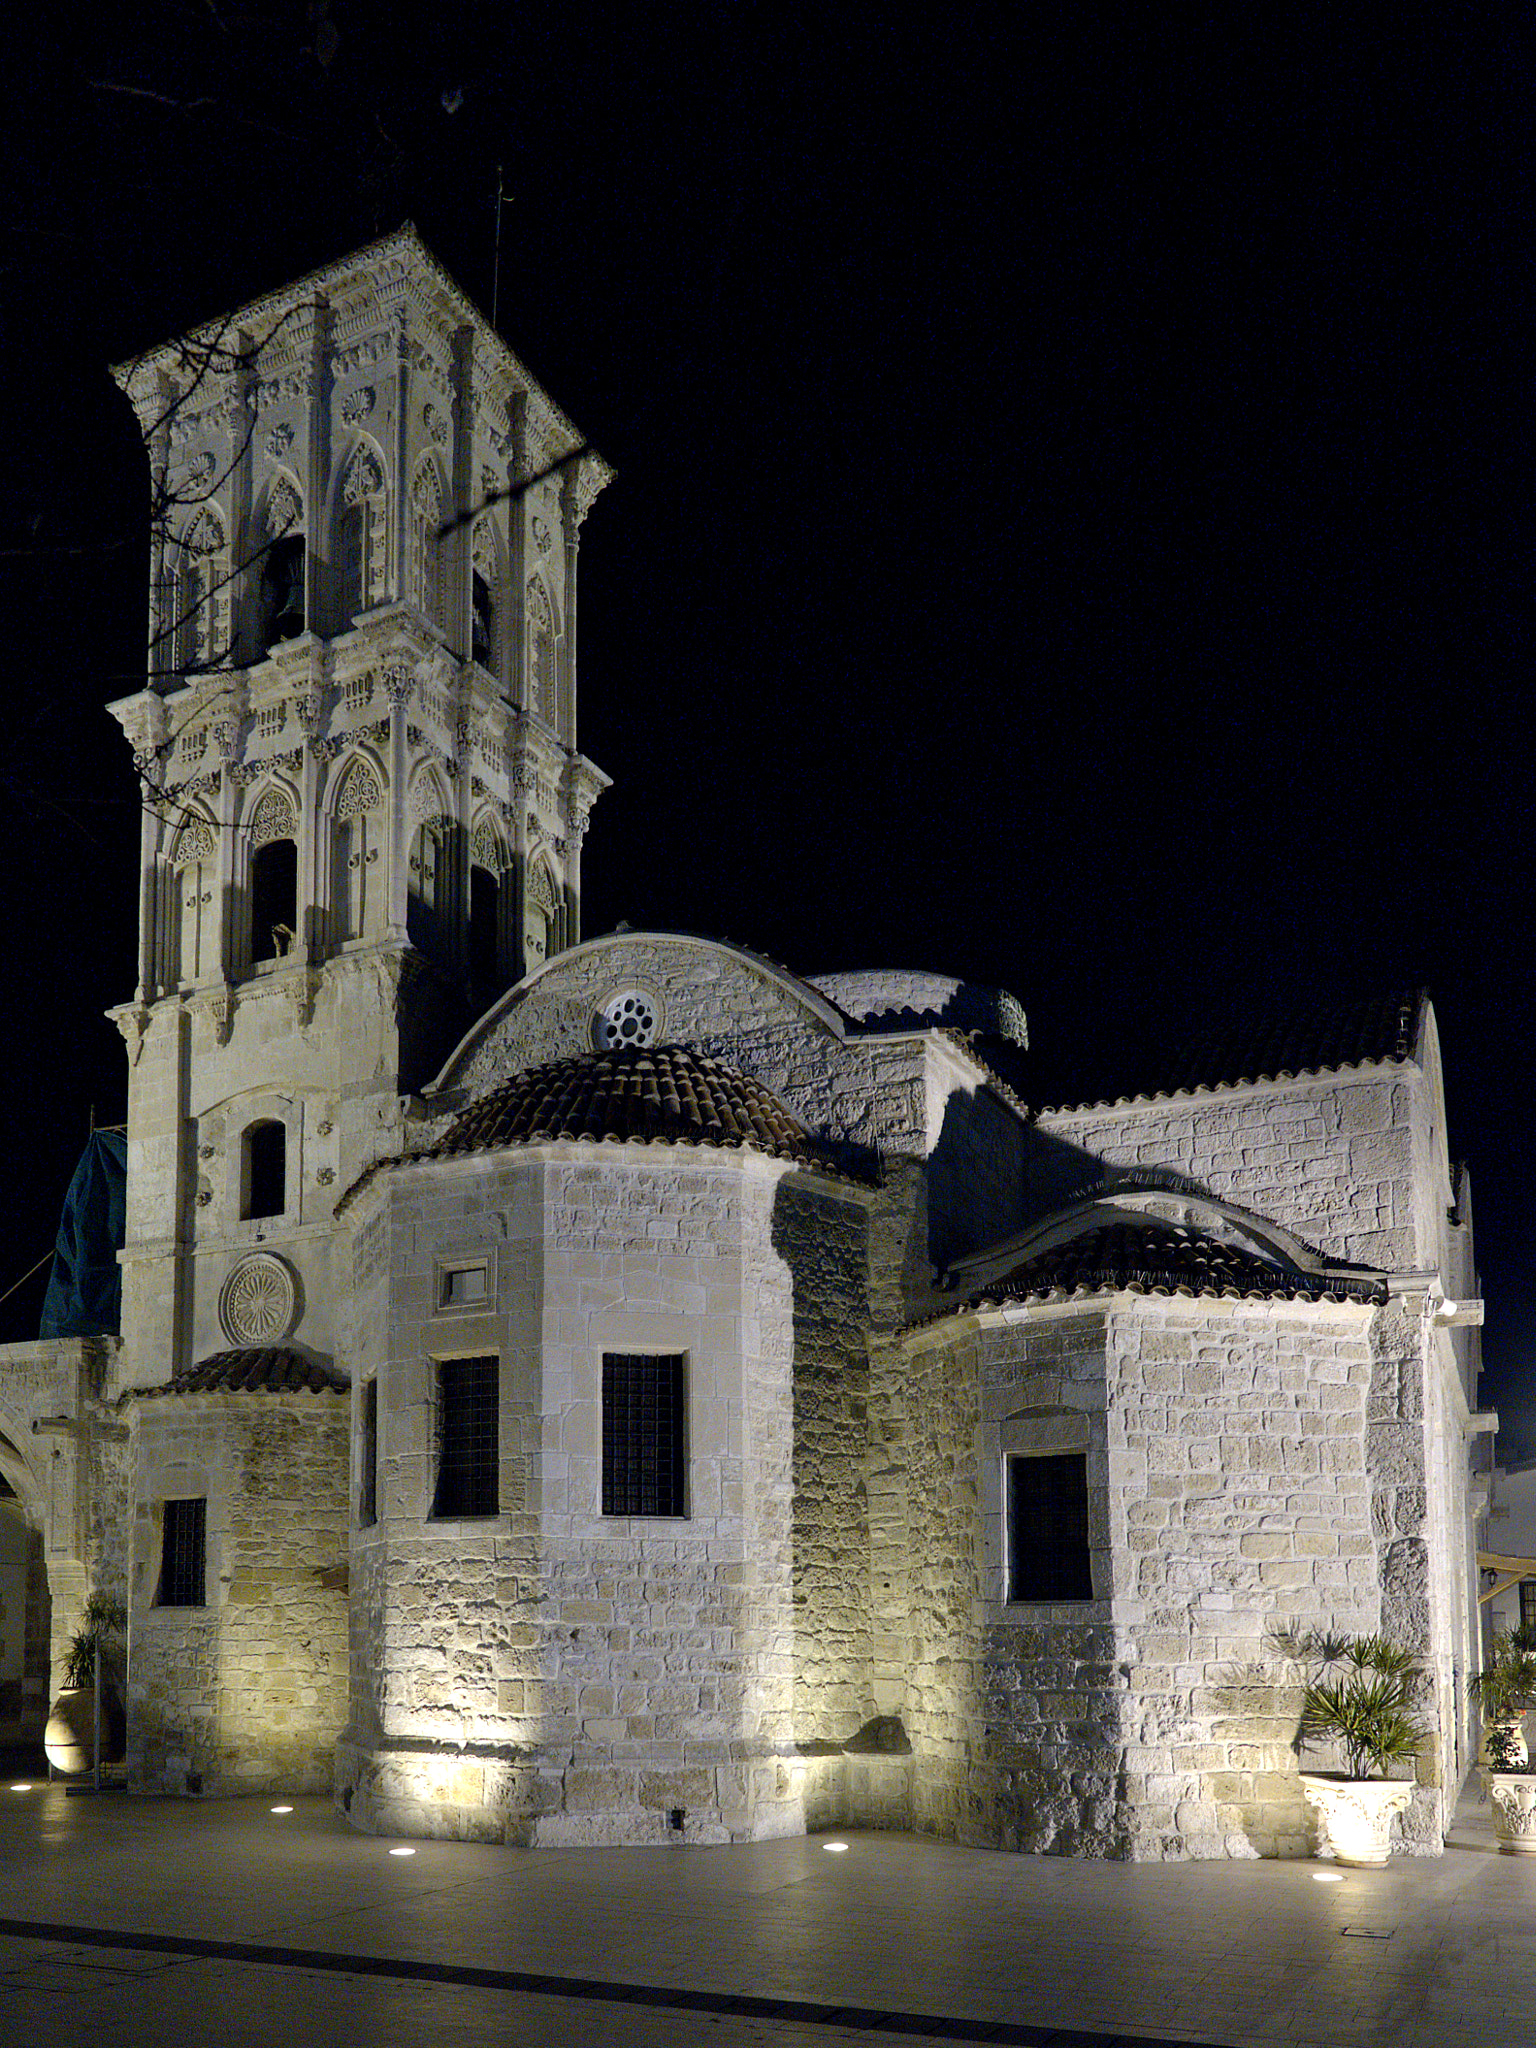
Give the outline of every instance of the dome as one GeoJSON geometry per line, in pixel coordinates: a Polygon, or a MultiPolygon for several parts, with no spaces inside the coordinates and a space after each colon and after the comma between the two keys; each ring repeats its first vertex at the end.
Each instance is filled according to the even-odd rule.
{"type": "Polygon", "coordinates": [[[621,1047],[563,1059],[522,1072],[462,1110],[425,1157],[444,1157],[517,1144],[552,1140],[637,1141],[754,1149],[770,1156],[825,1169],[829,1163],[820,1148],[778,1099],[758,1082],[689,1047],[621,1047]]]}

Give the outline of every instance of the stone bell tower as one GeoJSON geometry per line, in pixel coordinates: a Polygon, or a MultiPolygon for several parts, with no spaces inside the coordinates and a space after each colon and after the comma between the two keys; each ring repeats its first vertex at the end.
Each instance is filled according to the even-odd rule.
{"type": "Polygon", "coordinates": [[[154,502],[148,685],[112,707],[132,745],[143,786],[138,990],[116,1014],[130,1051],[129,1192],[123,1328],[125,1384],[154,1386],[226,1347],[287,1344],[323,1363],[335,1354],[330,1218],[336,1197],[371,1159],[399,1148],[404,1096],[430,1075],[471,1019],[526,972],[580,937],[580,848],[589,808],[608,780],[576,747],[576,576],[579,525],[610,473],[408,227],[118,370],[148,445],[154,502]]]}

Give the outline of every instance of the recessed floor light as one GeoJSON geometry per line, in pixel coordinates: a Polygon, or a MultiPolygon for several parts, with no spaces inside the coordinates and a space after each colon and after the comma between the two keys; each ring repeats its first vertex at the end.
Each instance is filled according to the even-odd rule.
{"type": "Polygon", "coordinates": [[[829,1853],[842,1853],[847,1851],[849,1845],[842,1841],[830,1841],[823,1844],[824,1850],[829,1853]]]}
{"type": "Polygon", "coordinates": [[[1313,1881],[1325,1883],[1335,1883],[1344,1881],[1343,1873],[1334,1871],[1318,1871],[1313,1873],[1313,1881]]]}
{"type": "Polygon", "coordinates": [[[289,1805],[275,1805],[270,1810],[273,1814],[280,1815],[290,1814],[294,1809],[289,1805]]]}
{"type": "Polygon", "coordinates": [[[391,1847],[388,1852],[391,1856],[400,1857],[407,1857],[412,1856],[416,1853],[413,1848],[404,1846],[391,1847]]]}
{"type": "Polygon", "coordinates": [[[19,1782],[11,1785],[10,1788],[13,1792],[27,1792],[34,1788],[30,1782],[19,1782]]]}

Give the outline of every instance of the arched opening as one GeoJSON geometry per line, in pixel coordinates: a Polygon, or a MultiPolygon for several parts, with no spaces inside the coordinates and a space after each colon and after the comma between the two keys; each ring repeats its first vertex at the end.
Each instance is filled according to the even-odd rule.
{"type": "Polygon", "coordinates": [[[293,838],[273,838],[252,849],[250,868],[251,878],[251,956],[254,963],[285,957],[293,947],[297,918],[297,849],[293,838]]]}
{"type": "Polygon", "coordinates": [[[407,901],[407,934],[412,944],[435,957],[443,956],[449,882],[447,848],[448,820],[440,817],[426,820],[415,830],[409,862],[407,901]]]}
{"type": "Polygon", "coordinates": [[[372,812],[383,799],[378,778],[367,760],[358,757],[346,768],[336,795],[332,838],[331,919],[334,945],[366,935],[370,905],[370,870],[376,868],[379,855],[372,812]]]}
{"type": "Polygon", "coordinates": [[[491,589],[485,577],[477,567],[472,573],[471,646],[472,660],[488,670],[494,666],[494,619],[491,589]]]}
{"type": "Polygon", "coordinates": [[[420,610],[433,624],[441,628],[444,622],[442,563],[440,541],[442,495],[435,468],[430,461],[423,461],[413,482],[411,502],[412,594],[420,610]]]}
{"type": "Polygon", "coordinates": [[[484,866],[477,864],[471,867],[469,941],[472,1000],[477,1011],[484,1011],[501,991],[503,977],[501,965],[501,891],[499,877],[484,866]]]}
{"type": "Polygon", "coordinates": [[[527,880],[524,910],[524,939],[525,971],[531,972],[562,949],[562,923],[559,898],[554,881],[547,867],[540,861],[530,869],[527,880]]]}
{"type": "Polygon", "coordinates": [[[279,643],[298,636],[305,631],[305,544],[303,536],[290,534],[274,540],[268,548],[262,570],[259,645],[263,654],[279,643]]]}
{"type": "Polygon", "coordinates": [[[343,622],[352,620],[385,601],[387,528],[383,470],[376,453],[366,445],[357,448],[343,476],[337,539],[337,559],[340,579],[341,613],[343,622]]]}
{"type": "Polygon", "coordinates": [[[242,1136],[241,1218],[247,1220],[282,1216],[286,1209],[286,1129],[282,1122],[268,1118],[250,1125],[242,1136]]]}

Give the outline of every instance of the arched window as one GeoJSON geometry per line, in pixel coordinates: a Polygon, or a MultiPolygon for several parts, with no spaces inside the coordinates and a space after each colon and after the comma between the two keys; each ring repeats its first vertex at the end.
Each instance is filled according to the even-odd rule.
{"type": "Polygon", "coordinates": [[[472,999],[476,1010],[483,1010],[500,994],[505,984],[503,933],[502,875],[505,863],[498,837],[488,819],[479,820],[471,839],[469,942],[472,999]]]}
{"type": "Polygon", "coordinates": [[[173,665],[185,669],[209,668],[229,658],[229,592],[226,538],[221,520],[212,506],[204,506],[188,530],[183,543],[182,571],[176,582],[172,616],[165,623],[168,650],[173,644],[177,651],[173,665]]]}
{"type": "Polygon", "coordinates": [[[379,856],[377,823],[372,815],[383,800],[379,780],[371,763],[358,757],[347,766],[339,785],[333,812],[331,907],[334,944],[366,935],[373,879],[379,856]]]}
{"type": "Polygon", "coordinates": [[[297,933],[297,867],[296,824],[292,808],[283,792],[271,787],[260,798],[252,814],[249,831],[249,881],[251,924],[251,958],[254,963],[281,958],[292,951],[297,933]]]}
{"type": "Polygon", "coordinates": [[[498,669],[500,655],[499,642],[500,580],[498,564],[499,554],[494,527],[489,517],[482,517],[475,525],[472,544],[471,603],[471,656],[476,663],[494,674],[498,669]]]}
{"type": "Polygon", "coordinates": [[[280,1121],[267,1119],[251,1124],[243,1134],[241,1158],[241,1217],[250,1220],[284,1215],[287,1207],[286,1182],[286,1128],[280,1121]]]}
{"type": "Polygon", "coordinates": [[[386,601],[386,511],[383,468],[374,451],[365,445],[355,451],[342,478],[338,530],[338,556],[343,619],[351,620],[386,601]]]}
{"type": "Polygon", "coordinates": [[[531,669],[529,699],[530,706],[547,725],[554,726],[556,718],[556,642],[554,616],[549,596],[540,579],[536,576],[529,580],[527,588],[531,669]]]}
{"type": "Polygon", "coordinates": [[[412,943],[425,952],[438,956],[443,954],[449,890],[449,821],[444,815],[424,819],[414,833],[409,860],[407,899],[407,934],[412,943]]]}
{"type": "Polygon", "coordinates": [[[444,626],[443,583],[440,541],[442,520],[441,491],[435,467],[429,460],[424,460],[416,472],[411,496],[411,594],[419,608],[429,620],[440,628],[444,626]]]}
{"type": "Polygon", "coordinates": [[[524,926],[524,945],[526,968],[530,972],[561,950],[561,921],[559,900],[553,879],[548,869],[541,860],[530,868],[527,881],[524,926]]]}
{"type": "Polygon", "coordinates": [[[170,875],[171,909],[168,932],[169,945],[164,982],[167,986],[198,981],[215,974],[219,967],[216,860],[216,844],[212,825],[203,818],[189,817],[177,836],[170,875]]]}

